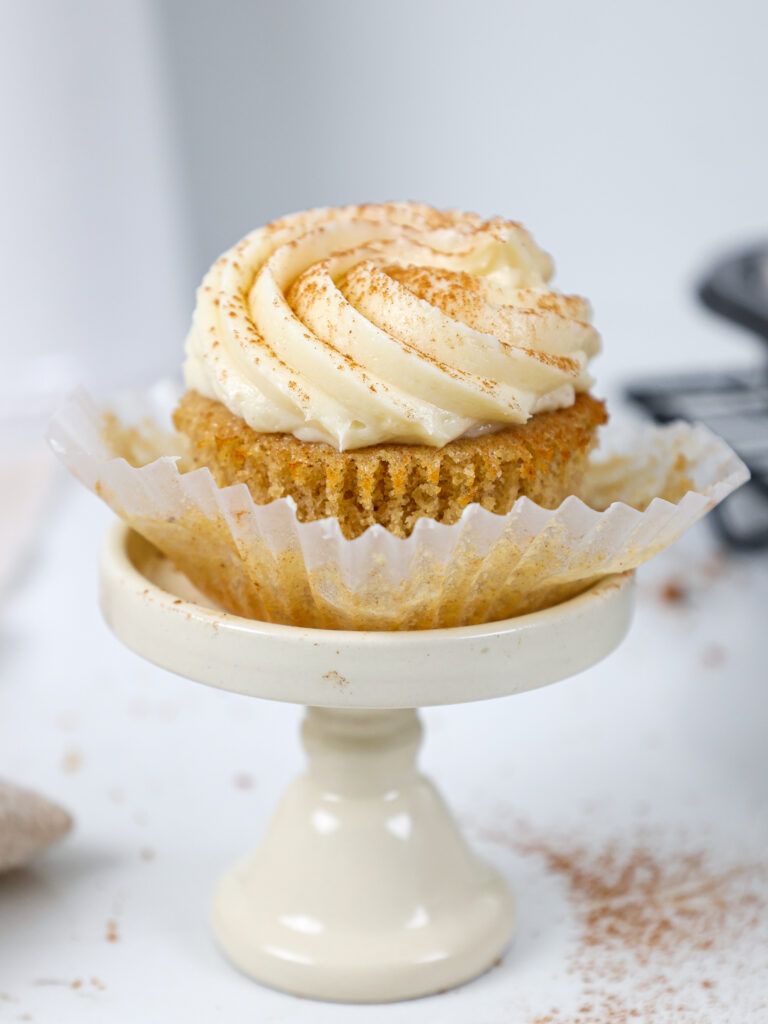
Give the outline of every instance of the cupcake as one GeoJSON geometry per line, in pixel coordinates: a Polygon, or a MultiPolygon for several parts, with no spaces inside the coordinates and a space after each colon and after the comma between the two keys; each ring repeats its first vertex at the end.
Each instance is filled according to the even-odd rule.
{"type": "Polygon", "coordinates": [[[245,483],[256,505],[292,497],[301,522],[333,517],[350,540],[377,523],[397,537],[408,537],[421,517],[453,525],[471,502],[502,515],[522,496],[550,509],[578,490],[600,425],[606,420],[604,405],[589,394],[588,364],[601,345],[586,300],[551,290],[552,262],[519,224],[412,203],[318,209],[286,217],[248,235],[215,263],[199,290],[184,371],[187,389],[173,417],[177,430],[188,439],[190,464],[209,469],[219,487],[245,483]]]}
{"type": "Polygon", "coordinates": [[[199,290],[184,368],[185,390],[163,386],[103,408],[76,396],[51,425],[53,448],[79,478],[188,576],[208,602],[240,616],[304,627],[377,630],[414,630],[491,622],[544,608],[575,595],[605,575],[631,570],[664,548],[749,476],[728,446],[703,428],[682,423],[630,433],[617,446],[597,437],[605,406],[590,394],[589,364],[600,345],[586,301],[551,289],[552,262],[518,223],[410,203],[317,209],[284,218],[248,235],[215,263],[199,290]],[[176,433],[162,429],[172,411],[176,433]]]}

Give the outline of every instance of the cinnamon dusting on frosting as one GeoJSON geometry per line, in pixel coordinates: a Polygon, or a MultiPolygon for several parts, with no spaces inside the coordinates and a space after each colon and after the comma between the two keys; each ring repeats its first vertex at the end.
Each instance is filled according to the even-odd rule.
{"type": "Polygon", "coordinates": [[[255,431],[292,434],[301,440],[324,441],[341,450],[388,442],[441,445],[475,430],[526,422],[535,413],[570,406],[576,393],[590,387],[587,364],[599,349],[599,337],[589,322],[589,306],[583,299],[554,292],[548,285],[553,263],[518,223],[408,202],[312,210],[286,217],[248,235],[213,265],[201,288],[187,347],[186,386],[223,404],[255,431]]]}

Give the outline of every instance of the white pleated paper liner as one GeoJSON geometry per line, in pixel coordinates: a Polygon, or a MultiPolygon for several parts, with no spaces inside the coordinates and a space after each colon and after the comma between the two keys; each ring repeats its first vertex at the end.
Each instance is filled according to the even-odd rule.
{"type": "Polygon", "coordinates": [[[576,594],[604,575],[630,570],[657,554],[748,478],[747,468],[725,443],[702,426],[679,422],[663,427],[644,425],[604,435],[591,463],[580,496],[570,496],[555,510],[544,509],[523,497],[502,517],[472,503],[453,526],[421,518],[409,538],[397,538],[378,525],[353,540],[344,539],[336,519],[299,523],[291,498],[257,507],[244,484],[219,488],[206,468],[183,473],[183,443],[172,432],[169,414],[179,394],[173,386],[161,385],[142,395],[125,396],[106,411],[81,393],[73,397],[51,425],[48,436],[55,451],[75,475],[175,563],[202,592],[233,613],[269,621],[326,628],[417,629],[493,621],[545,607],[576,594]]]}

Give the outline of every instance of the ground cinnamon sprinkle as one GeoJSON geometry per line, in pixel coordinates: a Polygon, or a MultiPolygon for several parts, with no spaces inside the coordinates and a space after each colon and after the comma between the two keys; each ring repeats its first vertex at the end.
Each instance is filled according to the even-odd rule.
{"type": "Polygon", "coordinates": [[[669,579],[660,589],[659,594],[661,601],[667,604],[678,605],[687,603],[688,599],[688,590],[680,581],[673,579],[669,579]]]}
{"type": "MultiPolygon", "coordinates": [[[[755,959],[747,966],[740,961],[747,941],[752,949],[764,949],[764,972],[768,978],[767,865],[744,864],[716,867],[705,852],[662,854],[656,845],[609,843],[600,849],[539,837],[522,828],[518,839],[503,833],[486,833],[484,837],[511,847],[515,852],[543,859],[548,870],[564,879],[579,929],[576,944],[567,964],[568,973],[577,977],[582,989],[576,1010],[565,1011],[554,1007],[528,1019],[527,1024],[658,1024],[661,1020],[684,1024],[724,1024],[725,1020],[748,1024],[768,1019],[768,984],[764,1007],[744,1007],[746,1015],[736,1010],[727,994],[719,994],[716,976],[748,978],[755,959]]],[[[753,976],[752,990],[759,989],[753,976]]]]}

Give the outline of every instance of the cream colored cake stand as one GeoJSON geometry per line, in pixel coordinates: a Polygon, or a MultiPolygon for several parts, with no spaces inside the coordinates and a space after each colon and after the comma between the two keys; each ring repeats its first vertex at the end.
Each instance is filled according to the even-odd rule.
{"type": "Polygon", "coordinates": [[[261,982],[297,995],[340,1001],[392,1001],[433,993],[463,983],[490,967],[508,944],[514,925],[514,899],[503,877],[472,853],[440,795],[414,765],[422,731],[415,707],[493,698],[523,692],[576,674],[609,654],[626,634],[632,611],[632,576],[608,577],[583,594],[552,609],[488,625],[405,633],[329,631],[274,625],[237,617],[214,609],[152,546],[120,523],[106,537],[101,559],[101,605],[109,626],[128,647],[158,665],[199,682],[246,695],[308,705],[302,731],[309,767],[286,791],[256,851],[225,874],[215,890],[212,906],[213,929],[223,950],[238,967],[261,982]]]}

